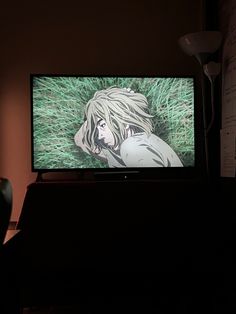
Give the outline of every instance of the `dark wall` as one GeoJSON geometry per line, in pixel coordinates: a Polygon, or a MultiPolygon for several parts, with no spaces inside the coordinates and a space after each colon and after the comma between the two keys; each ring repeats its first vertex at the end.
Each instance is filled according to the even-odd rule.
{"type": "Polygon", "coordinates": [[[91,1],[74,1],[70,0],[65,2],[51,1],[40,1],[36,3],[28,0],[10,2],[6,1],[1,5],[0,20],[0,36],[1,40],[0,61],[0,145],[1,149],[0,166],[0,176],[8,177],[12,182],[14,193],[14,199],[12,220],[17,220],[21,211],[22,203],[27,185],[35,179],[36,175],[31,172],[30,105],[29,73],[59,73],[112,74],[116,73],[125,74],[196,74],[200,68],[195,60],[185,55],[180,49],[177,42],[179,37],[186,33],[202,30],[203,14],[203,0],[182,0],[178,1],[168,0],[164,1],[154,0],[122,0],[118,2],[113,2],[109,0],[91,1]]]}

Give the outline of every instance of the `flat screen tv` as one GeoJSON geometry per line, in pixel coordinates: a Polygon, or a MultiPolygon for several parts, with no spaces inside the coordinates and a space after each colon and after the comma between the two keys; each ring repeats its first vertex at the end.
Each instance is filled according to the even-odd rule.
{"type": "Polygon", "coordinates": [[[129,174],[143,177],[166,176],[183,176],[196,168],[196,118],[195,109],[196,89],[195,78],[190,76],[100,76],[31,74],[32,142],[32,171],[36,172],[61,171],[68,171],[90,172],[96,174],[114,174],[118,173],[127,178],[129,174]]]}

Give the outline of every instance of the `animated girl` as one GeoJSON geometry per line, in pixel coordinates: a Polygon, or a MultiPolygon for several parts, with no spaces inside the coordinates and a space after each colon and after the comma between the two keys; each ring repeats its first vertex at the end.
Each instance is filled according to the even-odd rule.
{"type": "Polygon", "coordinates": [[[85,115],[86,119],[74,138],[76,145],[89,154],[108,163],[108,167],[181,167],[183,166],[179,158],[170,146],[156,135],[152,133],[153,128],[151,121],[152,117],[148,112],[148,103],[146,98],[143,94],[134,92],[130,89],[113,87],[107,89],[98,91],[94,95],[92,99],[88,101],[85,110],[85,115]]]}

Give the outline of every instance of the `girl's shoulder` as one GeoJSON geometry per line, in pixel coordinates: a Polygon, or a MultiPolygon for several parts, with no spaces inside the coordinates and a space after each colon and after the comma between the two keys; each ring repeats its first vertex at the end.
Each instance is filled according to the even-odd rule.
{"type": "Polygon", "coordinates": [[[144,147],[152,144],[153,141],[161,142],[162,141],[159,137],[154,134],[147,134],[143,132],[144,133],[137,133],[125,139],[121,145],[121,149],[130,149],[130,147],[139,147],[137,146],[144,147]]]}

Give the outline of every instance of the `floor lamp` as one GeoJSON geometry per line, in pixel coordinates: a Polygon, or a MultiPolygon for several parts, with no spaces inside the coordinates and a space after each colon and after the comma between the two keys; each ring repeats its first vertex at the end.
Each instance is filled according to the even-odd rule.
{"type": "Polygon", "coordinates": [[[219,74],[221,70],[221,63],[209,61],[210,57],[219,49],[222,41],[222,36],[221,32],[215,31],[200,31],[202,32],[190,33],[185,35],[179,38],[179,44],[181,48],[186,54],[190,56],[194,56],[199,62],[203,72],[209,80],[211,85],[211,115],[210,122],[207,121],[206,112],[206,102],[205,85],[202,79],[201,86],[202,90],[203,112],[204,140],[205,150],[206,173],[208,179],[210,178],[209,165],[208,140],[208,134],[213,124],[215,115],[214,96],[214,85],[215,79],[219,74]]]}

